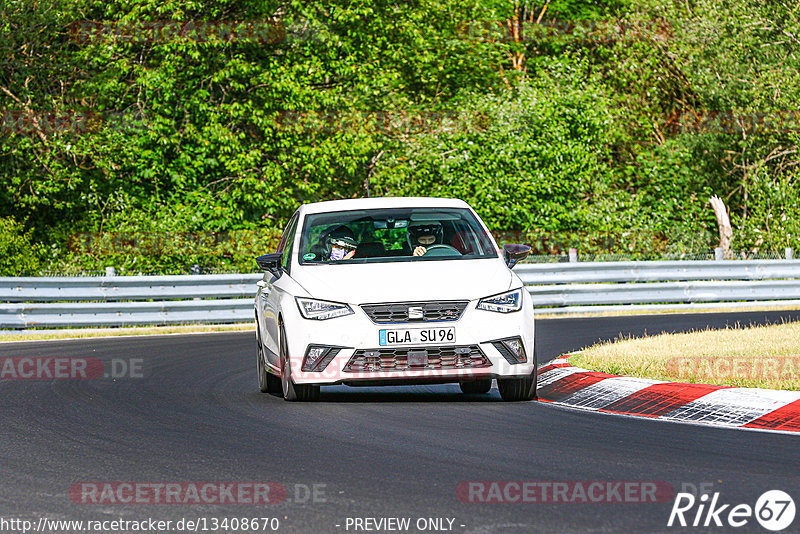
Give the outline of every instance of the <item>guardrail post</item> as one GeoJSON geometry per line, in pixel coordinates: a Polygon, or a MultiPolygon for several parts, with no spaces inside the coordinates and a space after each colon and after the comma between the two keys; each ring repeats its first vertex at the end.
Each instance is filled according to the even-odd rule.
{"type": "Polygon", "coordinates": [[[570,263],[574,263],[578,262],[578,256],[577,249],[575,248],[570,248],[569,251],[569,261],[570,263]]]}
{"type": "Polygon", "coordinates": [[[785,248],[785,257],[788,261],[789,260],[793,259],[793,249],[789,247],[785,248]]]}
{"type": "Polygon", "coordinates": [[[115,268],[113,267],[106,267],[105,270],[105,276],[108,277],[114,277],[115,275],[115,268]]]}
{"type": "Polygon", "coordinates": [[[714,249],[715,257],[715,261],[722,261],[724,258],[723,248],[721,247],[717,247],[714,249]]]}

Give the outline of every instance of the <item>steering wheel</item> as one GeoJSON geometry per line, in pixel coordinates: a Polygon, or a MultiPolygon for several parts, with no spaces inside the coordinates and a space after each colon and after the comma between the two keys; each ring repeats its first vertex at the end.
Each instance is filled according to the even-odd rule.
{"type": "Polygon", "coordinates": [[[437,244],[429,246],[423,256],[463,256],[457,249],[452,246],[444,244],[437,244]]]}

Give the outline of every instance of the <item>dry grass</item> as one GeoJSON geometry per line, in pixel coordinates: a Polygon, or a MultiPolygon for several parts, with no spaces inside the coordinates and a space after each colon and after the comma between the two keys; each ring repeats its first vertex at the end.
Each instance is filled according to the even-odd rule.
{"type": "Polygon", "coordinates": [[[791,390],[800,390],[800,321],[775,325],[702,331],[676,334],[663,334],[634,339],[623,339],[591,346],[568,360],[575,366],[614,374],[649,378],[658,380],[791,390]]]}
{"type": "Polygon", "coordinates": [[[597,311],[569,313],[556,314],[547,312],[547,308],[536,309],[536,319],[552,319],[594,317],[628,316],[647,315],[682,314],[709,313],[749,312],[764,311],[793,311],[799,309],[797,305],[775,306],[750,306],[732,309],[716,308],[712,307],[680,308],[639,309],[634,305],[628,310],[603,310],[600,306],[597,311]]]}
{"type": "Polygon", "coordinates": [[[158,327],[143,327],[83,329],[68,329],[57,331],[52,330],[39,332],[32,331],[16,334],[0,335],[0,343],[7,342],[42,340],[52,340],[75,339],[98,337],[179,334],[240,331],[254,330],[254,323],[241,323],[228,325],[194,325],[158,327]]]}

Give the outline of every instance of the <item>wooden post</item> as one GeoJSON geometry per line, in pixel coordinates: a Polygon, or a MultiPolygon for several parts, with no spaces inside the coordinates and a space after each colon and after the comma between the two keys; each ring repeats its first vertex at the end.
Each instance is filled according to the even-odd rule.
{"type": "Polygon", "coordinates": [[[730,251],[732,235],[732,229],[728,213],[724,203],[722,199],[715,195],[709,201],[714,211],[718,225],[720,238],[720,249],[721,247],[724,259],[730,259],[732,255],[730,251]]]}

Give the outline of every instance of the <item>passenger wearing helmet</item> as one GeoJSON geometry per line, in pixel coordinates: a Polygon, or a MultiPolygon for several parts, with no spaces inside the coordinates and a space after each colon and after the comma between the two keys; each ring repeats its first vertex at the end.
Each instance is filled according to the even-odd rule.
{"type": "Polygon", "coordinates": [[[352,231],[345,226],[339,226],[329,233],[326,239],[326,252],[325,256],[332,261],[352,259],[355,254],[357,246],[357,242],[352,231]]]}
{"type": "Polygon", "coordinates": [[[409,225],[407,232],[407,239],[413,256],[421,256],[425,254],[430,246],[436,244],[441,244],[443,239],[443,231],[441,223],[434,221],[426,221],[424,222],[415,222],[409,225]]]}

